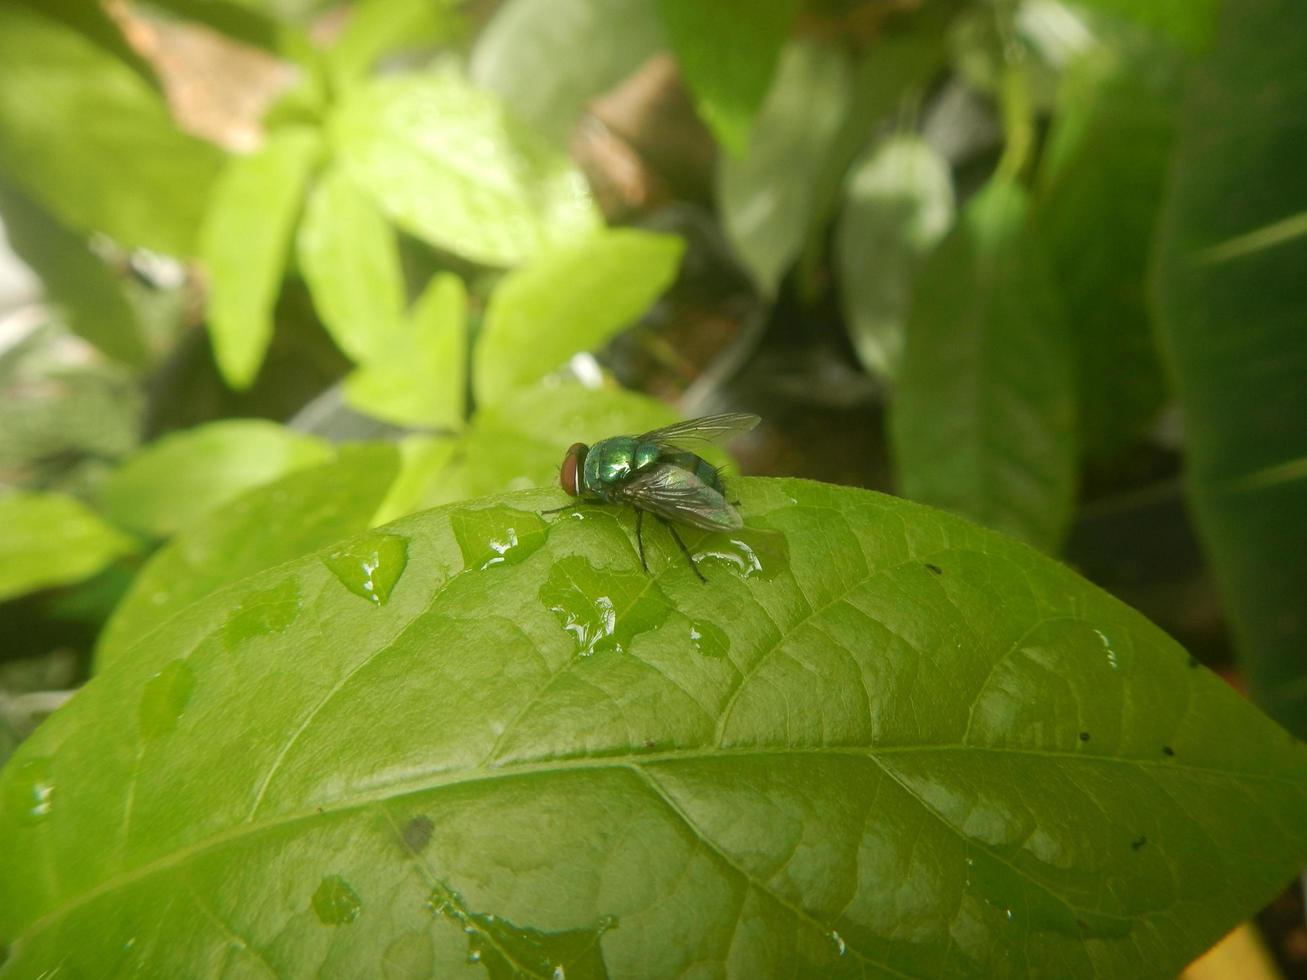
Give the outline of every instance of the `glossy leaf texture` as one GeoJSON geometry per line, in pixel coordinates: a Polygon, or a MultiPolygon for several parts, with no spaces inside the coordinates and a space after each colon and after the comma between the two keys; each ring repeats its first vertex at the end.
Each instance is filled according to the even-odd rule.
{"type": "Polygon", "coordinates": [[[70,230],[44,208],[0,178],[0,216],[9,245],[41,279],[47,300],[60,309],[69,329],[109,357],[136,369],[145,366],[149,358],[142,330],[120,284],[105,262],[90,249],[86,235],[70,230]]]}
{"type": "Polygon", "coordinates": [[[349,405],[374,417],[400,424],[432,428],[457,429],[463,425],[467,399],[467,295],[462,280],[453,274],[441,274],[432,279],[414,307],[411,316],[386,348],[377,352],[369,362],[352,373],[345,381],[344,394],[349,405]]]}
{"type": "Polygon", "coordinates": [[[252,488],[279,478],[296,469],[327,462],[332,452],[326,443],[266,420],[233,418],[166,435],[135,454],[106,477],[98,496],[107,515],[118,524],[148,536],[168,537],[252,488]]]}
{"type": "Polygon", "coordinates": [[[222,153],[215,147],[176,129],[160,92],[132,65],[59,20],[14,3],[0,4],[0,64],[4,64],[5,84],[0,89],[0,168],[71,228],[102,232],[128,246],[138,246],[178,255],[193,255],[204,201],[221,165],[222,153]]]}
{"type": "Polygon", "coordinates": [[[212,197],[201,233],[201,255],[209,276],[208,324],[217,364],[226,382],[236,388],[247,388],[255,379],[273,334],[273,310],[280,290],[295,223],[301,211],[307,182],[322,153],[319,134],[309,128],[289,128],[273,132],[264,146],[254,153],[229,160],[212,197]]]}
{"type": "Polygon", "coordinates": [[[100,666],[119,660],[136,642],[181,609],[236,580],[306,554],[370,526],[399,468],[398,450],[385,444],[344,447],[333,462],[302,470],[252,490],[175,536],[150,558],[112,614],[97,642],[96,657],[100,666]]]}
{"type": "Polygon", "coordinates": [[[793,42],[784,49],[774,81],[749,137],[747,150],[739,157],[723,155],[717,170],[717,192],[724,230],[752,276],[765,293],[774,295],[782,276],[798,256],[810,232],[815,187],[830,159],[851,99],[853,66],[849,57],[838,45],[805,40],[793,42]]]}
{"type": "Polygon", "coordinates": [[[728,152],[739,154],[745,152],[754,118],[767,92],[783,46],[799,8],[798,0],[716,0],[712,4],[694,0],[657,0],[658,11],[670,44],[697,105],[699,113],[728,152]]]}
{"type": "Polygon", "coordinates": [[[78,582],[101,570],[115,558],[134,550],[135,544],[129,537],[107,523],[74,497],[54,493],[11,492],[0,495],[0,600],[45,588],[78,582]]]}
{"type": "Polygon", "coordinates": [[[566,143],[587,102],[621,81],[663,46],[662,30],[652,4],[645,0],[556,0],[544,6],[535,0],[511,0],[501,5],[480,35],[472,52],[469,70],[472,81],[502,98],[516,116],[556,141],[566,143]]]}
{"type": "Polygon", "coordinates": [[[688,536],[710,583],[697,581],[669,540],[650,534],[652,576],[639,570],[630,515],[606,509],[540,518],[559,492],[529,491],[424,513],[238,583],[174,617],[93,681],[25,743],[0,777],[0,832],[11,854],[0,888],[0,933],[10,952],[0,976],[32,976],[59,964],[66,972],[183,975],[213,966],[286,975],[400,975],[671,976],[701,970],[724,976],[1169,976],[1282,886],[1307,857],[1307,752],[1135,612],[1019,543],[900,499],[792,480],[746,480],[737,485],[748,527],[732,537],[688,536]],[[359,590],[351,559],[370,561],[373,596],[359,590]]]}
{"type": "Polygon", "coordinates": [[[599,225],[599,217],[581,174],[559,150],[535,132],[517,122],[494,95],[474,87],[451,68],[374,79],[349,91],[331,119],[332,140],[345,170],[387,215],[404,229],[438,247],[484,264],[514,266],[556,246],[583,236],[599,225]]]}
{"type": "Polygon", "coordinates": [[[839,263],[841,299],[854,348],[866,369],[882,377],[894,378],[901,360],[907,319],[911,307],[913,290],[924,260],[953,224],[955,208],[953,184],[948,163],[924,141],[913,135],[899,135],[877,144],[850,172],[836,239],[836,257],[839,263]]]}
{"type": "Polygon", "coordinates": [[[987,186],[968,203],[955,228],[926,263],[917,284],[891,422],[892,443],[901,489],[908,497],[951,509],[1050,551],[1055,550],[1070,518],[1076,477],[1073,386],[1070,350],[1062,311],[1042,257],[1028,230],[1026,197],[1018,187],[1000,182],[987,186]]]}
{"type": "Polygon", "coordinates": [[[1062,109],[1051,134],[1032,214],[1063,301],[1073,352],[1080,451],[1087,457],[1105,457],[1128,446],[1159,411],[1167,391],[1153,330],[1153,312],[1148,294],[1152,250],[1171,163],[1178,104],[1176,60],[1155,45],[1129,57],[1098,50],[1070,71],[1064,83],[1062,109]]]}
{"type": "Polygon", "coordinates": [[[401,328],[406,298],[396,232],[366,196],[340,168],[332,167],[322,174],[309,193],[296,241],[299,267],[309,287],[317,313],[339,348],[358,364],[389,350],[401,328]]]}
{"type": "Polygon", "coordinates": [[[473,380],[478,404],[492,404],[559,367],[575,353],[595,349],[635,321],[676,278],[685,243],[675,236],[630,229],[601,230],[569,247],[552,250],[527,266],[508,274],[491,296],[474,353],[473,380]]]}
{"type": "Polygon", "coordinates": [[[1302,327],[1307,288],[1302,272],[1307,256],[1307,187],[1301,178],[1307,165],[1307,122],[1301,110],[1307,91],[1307,71],[1298,42],[1307,26],[1307,8],[1287,0],[1260,0],[1229,7],[1212,53],[1195,74],[1188,97],[1159,259],[1162,338],[1186,423],[1189,492],[1253,691],[1268,710],[1300,735],[1307,734],[1307,625],[1302,600],[1307,591],[1307,523],[1307,335],[1302,327]]]}

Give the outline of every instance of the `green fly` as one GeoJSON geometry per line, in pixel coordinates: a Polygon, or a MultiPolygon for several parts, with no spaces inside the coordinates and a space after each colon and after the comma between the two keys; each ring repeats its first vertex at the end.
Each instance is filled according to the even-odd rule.
{"type": "MultiPolygon", "coordinates": [[[[739,530],[744,522],[733,504],[727,500],[719,470],[692,450],[696,446],[721,440],[754,429],[760,417],[744,413],[728,413],[692,419],[637,435],[612,436],[590,446],[577,442],[567,450],[560,473],[560,485],[567,494],[589,503],[627,503],[635,507],[637,546],[642,567],[648,572],[642,535],[644,512],[651,513],[668,529],[698,578],[706,582],[675,527],[677,523],[710,531],[739,530]]],[[[572,504],[545,513],[571,509],[572,504]]]]}

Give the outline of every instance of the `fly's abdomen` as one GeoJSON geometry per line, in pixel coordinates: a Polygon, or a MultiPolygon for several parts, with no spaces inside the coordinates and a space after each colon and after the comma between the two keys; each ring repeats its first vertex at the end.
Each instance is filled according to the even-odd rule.
{"type": "Polygon", "coordinates": [[[718,469],[697,454],[690,452],[680,452],[662,455],[662,461],[678,466],[690,472],[706,485],[724,495],[724,488],[718,469]]]}

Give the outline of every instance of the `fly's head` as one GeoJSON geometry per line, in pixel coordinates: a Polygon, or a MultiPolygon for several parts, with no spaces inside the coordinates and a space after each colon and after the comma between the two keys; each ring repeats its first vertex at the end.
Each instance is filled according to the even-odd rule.
{"type": "Polygon", "coordinates": [[[582,488],[584,464],[589,448],[586,444],[577,442],[568,449],[563,461],[560,473],[560,485],[567,494],[574,497],[578,496],[582,488]]]}

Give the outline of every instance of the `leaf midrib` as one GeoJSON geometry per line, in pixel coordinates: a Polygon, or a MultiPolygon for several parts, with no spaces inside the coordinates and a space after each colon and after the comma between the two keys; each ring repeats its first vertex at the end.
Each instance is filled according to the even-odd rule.
{"type": "MultiPolygon", "coordinates": [[[[451,778],[441,779],[441,772],[386,785],[328,805],[279,814],[259,822],[245,822],[114,875],[37,918],[12,939],[11,952],[16,952],[26,938],[39,934],[51,924],[101,896],[177,866],[194,857],[243,838],[317,818],[325,819],[418,793],[454,788],[473,783],[560,772],[615,770],[634,770],[643,781],[646,777],[643,767],[656,763],[688,762],[757,756],[819,755],[864,758],[878,763],[881,756],[957,751],[1133,766],[1212,776],[1236,781],[1265,780],[1300,789],[1299,782],[1271,773],[1239,772],[1178,762],[1172,758],[1154,759],[954,743],[924,745],[893,745],[861,748],[846,746],[706,748],[658,753],[622,754],[560,758],[534,763],[445,771],[451,778]]],[[[929,806],[925,810],[947,827],[957,830],[929,806]]]]}

